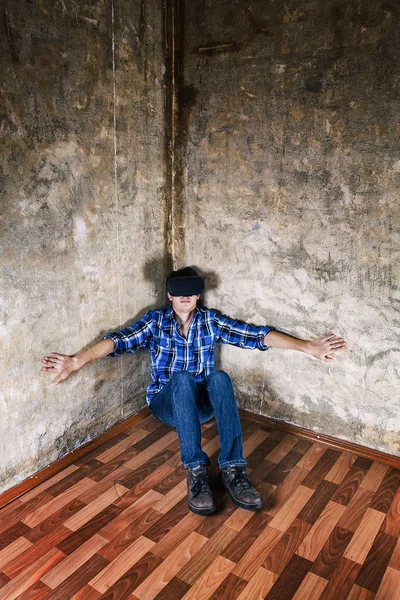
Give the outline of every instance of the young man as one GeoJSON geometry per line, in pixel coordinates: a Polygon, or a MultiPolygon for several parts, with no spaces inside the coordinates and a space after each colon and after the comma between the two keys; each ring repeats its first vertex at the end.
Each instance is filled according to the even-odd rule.
{"type": "Polygon", "coordinates": [[[231,381],[226,372],[214,370],[214,351],[216,343],[228,343],[242,348],[266,350],[270,347],[302,351],[324,361],[334,360],[331,354],[345,348],[347,342],[333,334],[311,341],[301,340],[274,330],[267,326],[258,327],[230,319],[215,311],[197,306],[198,301],[205,288],[205,282],[194,269],[186,268],[171,273],[167,280],[167,294],[172,306],[158,310],[150,311],[140,320],[123,330],[108,334],[101,341],[79,355],[71,357],[53,353],[45,357],[43,370],[58,375],[57,384],[90,361],[107,356],[117,356],[125,352],[134,353],[140,348],[147,349],[151,356],[151,372],[152,382],[147,391],[147,401],[150,411],[161,421],[176,428],[180,442],[182,464],[187,468],[188,506],[196,514],[209,514],[216,511],[207,472],[210,460],[201,447],[201,425],[215,416],[221,447],[218,463],[221,469],[220,478],[235,505],[250,510],[262,508],[262,499],[247,477],[245,468],[247,463],[242,454],[242,434],[236,401],[231,381]]]}

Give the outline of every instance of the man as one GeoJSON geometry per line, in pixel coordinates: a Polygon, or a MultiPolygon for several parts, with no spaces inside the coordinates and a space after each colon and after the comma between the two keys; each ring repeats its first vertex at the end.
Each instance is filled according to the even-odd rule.
{"type": "Polygon", "coordinates": [[[198,301],[205,288],[205,282],[194,269],[186,268],[171,273],[167,280],[167,294],[172,306],[158,310],[150,311],[140,320],[123,330],[108,334],[101,341],[79,355],[71,357],[53,353],[43,359],[44,371],[58,374],[57,384],[89,362],[107,356],[117,356],[125,352],[134,353],[140,348],[147,349],[151,356],[151,372],[152,382],[147,391],[147,401],[150,411],[161,421],[176,428],[180,442],[182,464],[187,468],[188,505],[193,512],[204,515],[216,512],[207,472],[210,460],[201,447],[201,425],[215,416],[221,448],[218,460],[221,469],[220,480],[237,506],[250,510],[262,508],[262,499],[247,477],[245,468],[247,463],[242,454],[242,434],[236,400],[230,378],[224,371],[214,371],[214,352],[216,343],[228,343],[242,348],[266,350],[270,347],[302,351],[324,361],[333,361],[332,353],[346,348],[346,341],[333,334],[311,341],[301,340],[266,326],[259,327],[235,321],[215,311],[197,306],[198,301]]]}

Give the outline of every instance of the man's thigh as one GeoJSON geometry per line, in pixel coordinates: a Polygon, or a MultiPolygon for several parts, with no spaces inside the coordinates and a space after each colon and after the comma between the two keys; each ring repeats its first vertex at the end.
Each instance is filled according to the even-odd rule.
{"type": "MultiPolygon", "coordinates": [[[[171,399],[172,387],[171,379],[153,398],[150,403],[149,408],[156,417],[163,422],[175,428],[176,424],[173,412],[171,399]]],[[[196,391],[195,400],[200,422],[202,424],[210,420],[214,415],[213,409],[211,405],[205,383],[196,387],[196,391]]]]}

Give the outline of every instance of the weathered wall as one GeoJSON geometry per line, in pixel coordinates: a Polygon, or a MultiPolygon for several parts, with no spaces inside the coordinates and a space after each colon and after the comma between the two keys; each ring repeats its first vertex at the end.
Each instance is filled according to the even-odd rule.
{"type": "Polygon", "coordinates": [[[179,150],[186,168],[181,172],[186,240],[175,231],[182,264],[193,264],[218,276],[221,284],[207,295],[207,303],[232,316],[261,324],[266,322],[305,338],[335,332],[347,338],[350,348],[331,366],[295,352],[270,351],[264,354],[223,347],[221,361],[234,377],[242,407],[395,454],[400,454],[399,333],[399,196],[400,170],[399,137],[400,25],[399,4],[394,0],[377,1],[293,0],[284,3],[271,0],[192,0],[184,2],[183,107],[179,150]]]}
{"type": "Polygon", "coordinates": [[[95,2],[6,0],[2,3],[1,36],[1,91],[0,128],[2,151],[1,247],[0,284],[1,289],[0,418],[0,493],[145,405],[148,359],[144,353],[92,364],[57,387],[50,376],[40,372],[42,357],[52,350],[71,355],[98,341],[105,332],[123,325],[159,302],[162,295],[153,283],[165,276],[164,140],[165,136],[163,14],[162,3],[102,0],[95,2]]]}

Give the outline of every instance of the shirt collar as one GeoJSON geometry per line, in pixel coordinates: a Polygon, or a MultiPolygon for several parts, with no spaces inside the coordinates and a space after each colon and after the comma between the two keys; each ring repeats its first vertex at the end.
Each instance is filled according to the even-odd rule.
{"type": "MultiPolygon", "coordinates": [[[[174,314],[172,306],[170,306],[166,308],[165,314],[165,318],[169,320],[171,320],[174,318],[174,314]]],[[[200,314],[200,310],[198,306],[196,306],[193,317],[194,319],[196,315],[200,314]]]]}

